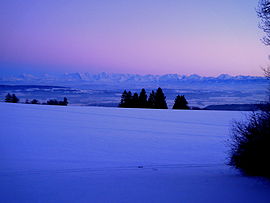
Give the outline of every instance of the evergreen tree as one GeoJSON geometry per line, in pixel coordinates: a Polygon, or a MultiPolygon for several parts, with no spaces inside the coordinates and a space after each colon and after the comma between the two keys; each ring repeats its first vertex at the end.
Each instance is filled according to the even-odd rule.
{"type": "Polygon", "coordinates": [[[148,107],[147,104],[147,95],[145,89],[142,89],[139,96],[138,107],[141,108],[147,108],[148,107]]]}
{"type": "Polygon", "coordinates": [[[67,106],[68,105],[68,101],[66,97],[65,98],[64,96],[63,105],[67,106]]]}
{"type": "Polygon", "coordinates": [[[139,95],[136,93],[134,93],[133,97],[132,95],[131,107],[134,108],[138,108],[139,106],[139,95]]]}
{"type": "Polygon", "coordinates": [[[14,94],[12,94],[12,101],[10,102],[14,103],[18,103],[19,101],[18,97],[14,94]]]}
{"type": "Polygon", "coordinates": [[[47,105],[59,105],[59,103],[56,99],[52,99],[47,101],[47,105]]]}
{"type": "Polygon", "coordinates": [[[119,102],[119,107],[128,108],[130,108],[132,105],[132,93],[130,91],[128,92],[125,90],[122,94],[120,104],[119,102]]]}
{"type": "Polygon", "coordinates": [[[59,101],[58,104],[63,106],[67,106],[68,105],[68,101],[66,97],[64,97],[63,101],[59,101]]]}
{"type": "Polygon", "coordinates": [[[131,91],[128,91],[127,93],[126,102],[125,100],[126,106],[127,108],[131,108],[132,106],[132,95],[131,91]]]}
{"type": "Polygon", "coordinates": [[[156,94],[152,89],[152,92],[150,94],[147,102],[148,104],[147,103],[148,108],[155,108],[155,96],[156,98],[155,94],[156,94]]]}
{"type": "Polygon", "coordinates": [[[25,104],[30,104],[29,100],[27,98],[25,101],[25,104]]]}
{"type": "Polygon", "coordinates": [[[155,97],[155,105],[154,105],[156,109],[168,109],[166,101],[166,97],[163,92],[161,88],[159,87],[156,92],[155,97]]]}
{"type": "Polygon", "coordinates": [[[37,99],[33,99],[31,102],[31,104],[39,104],[39,101],[37,99]]]}
{"type": "Polygon", "coordinates": [[[9,102],[10,104],[12,101],[12,97],[9,92],[5,97],[5,102],[9,102]]]}
{"type": "Polygon", "coordinates": [[[173,106],[173,109],[190,109],[187,104],[188,104],[188,103],[184,95],[179,96],[179,95],[175,98],[175,102],[173,106]]]}
{"type": "Polygon", "coordinates": [[[14,103],[18,103],[19,101],[19,100],[15,94],[12,94],[12,95],[9,93],[8,93],[5,98],[5,102],[14,103]]]}
{"type": "Polygon", "coordinates": [[[142,89],[139,96],[136,92],[133,96],[132,93],[129,91],[128,93],[126,90],[122,93],[121,100],[118,106],[120,107],[129,108],[151,108],[164,109],[168,109],[166,101],[166,98],[161,88],[158,88],[156,92],[154,91],[151,92],[147,101],[147,95],[145,89],[142,89]]]}
{"type": "Polygon", "coordinates": [[[126,104],[127,92],[125,89],[123,93],[122,92],[121,100],[118,106],[121,107],[126,107],[126,104]]]}

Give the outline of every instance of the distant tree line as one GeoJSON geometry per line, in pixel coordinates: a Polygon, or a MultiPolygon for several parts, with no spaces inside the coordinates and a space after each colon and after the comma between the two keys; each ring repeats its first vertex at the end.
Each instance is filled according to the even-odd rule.
{"type": "Polygon", "coordinates": [[[66,97],[64,97],[63,101],[59,101],[55,99],[49,100],[48,100],[46,104],[49,105],[58,105],[67,106],[68,105],[68,101],[66,97]]]}
{"type": "Polygon", "coordinates": [[[8,93],[5,98],[5,102],[12,103],[18,103],[19,102],[19,98],[14,94],[12,94],[8,93]]]}
{"type": "MultiPolygon", "coordinates": [[[[166,97],[163,92],[163,91],[160,87],[155,91],[151,91],[149,98],[144,88],[141,90],[140,94],[136,93],[136,91],[133,95],[131,91],[126,91],[126,90],[122,93],[121,100],[119,104],[119,107],[126,108],[141,108],[162,109],[168,109],[167,103],[166,101],[166,97]]],[[[178,95],[175,99],[174,106],[173,104],[173,109],[190,109],[184,95],[178,95]]]]}
{"type": "MultiPolygon", "coordinates": [[[[30,101],[27,99],[26,98],[25,104],[35,104],[52,105],[57,105],[66,106],[68,105],[68,101],[66,97],[64,97],[63,101],[59,101],[55,99],[48,100],[48,101],[44,103],[40,103],[37,99],[34,99],[30,101]]],[[[5,102],[12,103],[18,103],[20,101],[18,97],[14,94],[12,94],[8,93],[5,98],[5,102]]]]}

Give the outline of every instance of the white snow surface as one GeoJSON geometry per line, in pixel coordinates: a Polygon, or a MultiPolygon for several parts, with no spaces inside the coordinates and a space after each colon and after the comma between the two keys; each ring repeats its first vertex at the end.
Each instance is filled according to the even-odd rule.
{"type": "Polygon", "coordinates": [[[228,142],[232,120],[245,119],[245,114],[241,112],[217,111],[191,111],[107,108],[94,107],[54,106],[0,103],[0,202],[163,202],[178,202],[182,203],[197,202],[270,202],[270,182],[264,179],[244,176],[236,170],[226,165],[229,147],[228,142]]]}

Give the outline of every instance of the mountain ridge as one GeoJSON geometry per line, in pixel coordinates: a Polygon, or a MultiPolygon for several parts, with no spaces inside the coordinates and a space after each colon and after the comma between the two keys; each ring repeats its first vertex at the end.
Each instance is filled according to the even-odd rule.
{"type": "Polygon", "coordinates": [[[265,81],[265,77],[259,76],[248,76],[242,75],[232,76],[228,74],[221,74],[215,77],[202,76],[195,74],[187,75],[173,74],[155,75],[149,74],[145,75],[133,74],[128,74],[108,73],[104,72],[96,74],[92,74],[87,72],[76,72],[72,73],[66,73],[57,75],[51,74],[44,74],[40,76],[34,74],[30,74],[26,73],[18,76],[8,77],[4,77],[0,78],[0,82],[33,82],[37,81],[42,82],[97,82],[105,83],[118,82],[122,83],[125,82],[144,82],[148,83],[155,82],[170,82],[193,81],[248,81],[246,80],[252,81],[256,80],[256,81],[260,80],[265,81]]]}

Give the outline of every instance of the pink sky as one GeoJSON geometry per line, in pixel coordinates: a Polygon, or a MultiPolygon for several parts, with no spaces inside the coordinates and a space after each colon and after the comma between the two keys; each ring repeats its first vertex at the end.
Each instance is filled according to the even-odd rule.
{"type": "Polygon", "coordinates": [[[3,71],[23,71],[27,65],[27,70],[34,71],[41,70],[71,72],[75,71],[96,73],[101,72],[150,74],[165,74],[169,73],[188,74],[194,73],[208,76],[212,76],[224,73],[235,75],[241,74],[246,75],[262,75],[261,67],[268,65],[268,57],[269,49],[259,41],[263,34],[258,27],[258,19],[255,12],[256,2],[252,1],[245,1],[244,7],[241,1],[216,2],[209,0],[203,3],[199,1],[184,4],[184,1],[149,1],[139,1],[128,3],[118,0],[113,4],[109,2],[87,1],[82,0],[78,1],[43,1],[39,3],[30,0],[22,4],[18,1],[4,1],[3,6],[4,11],[0,16],[0,24],[4,31],[0,35],[1,48],[0,53],[0,67],[3,71]]]}

